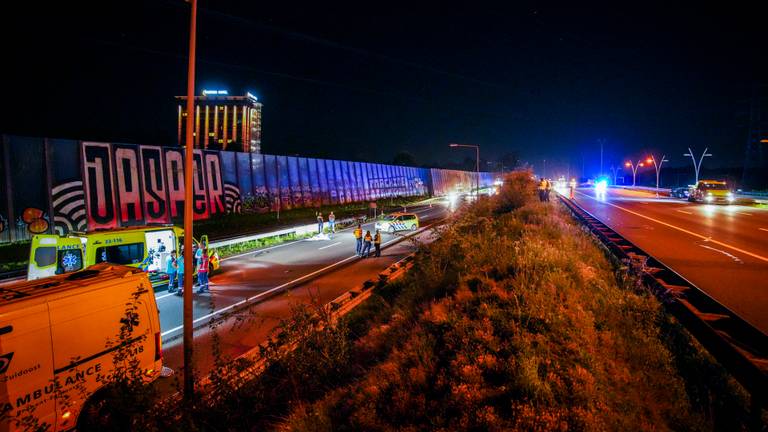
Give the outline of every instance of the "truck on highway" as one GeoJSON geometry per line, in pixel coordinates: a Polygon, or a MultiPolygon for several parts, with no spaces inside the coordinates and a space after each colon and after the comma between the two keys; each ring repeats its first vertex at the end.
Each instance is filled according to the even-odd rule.
{"type": "MultiPolygon", "coordinates": [[[[172,250],[179,251],[183,241],[183,229],[170,225],[159,226],[138,226],[88,232],[73,232],[63,236],[52,234],[35,235],[32,239],[27,274],[27,281],[77,271],[102,262],[124,265],[140,268],[148,273],[153,286],[159,286],[167,283],[166,264],[172,250]]],[[[219,269],[220,265],[218,254],[214,249],[208,249],[210,262],[214,271],[219,269]]],[[[207,244],[207,239],[204,235],[200,242],[207,244]]]]}
{"type": "Polygon", "coordinates": [[[0,287],[0,413],[0,431],[46,430],[50,431],[77,430],[110,430],[104,423],[109,417],[109,407],[105,404],[104,389],[118,370],[124,372],[140,382],[150,383],[160,376],[163,367],[161,332],[157,304],[147,274],[138,268],[102,263],[83,270],[34,281],[22,281],[0,287]]]}
{"type": "Polygon", "coordinates": [[[701,180],[689,191],[688,200],[692,202],[719,203],[729,204],[734,202],[735,198],[734,194],[727,185],[725,181],[711,180],[701,180]]]}

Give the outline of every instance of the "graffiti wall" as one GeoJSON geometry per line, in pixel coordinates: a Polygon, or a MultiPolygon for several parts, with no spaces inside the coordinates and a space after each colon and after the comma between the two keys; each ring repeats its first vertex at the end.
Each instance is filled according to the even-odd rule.
{"type": "MultiPolygon", "coordinates": [[[[26,137],[3,135],[0,150],[0,243],[25,240],[34,234],[92,230],[155,223],[168,223],[183,216],[184,196],[184,154],[181,148],[26,137]]],[[[205,219],[226,213],[261,212],[361,201],[395,196],[444,195],[455,189],[469,189],[476,183],[476,174],[471,172],[398,166],[371,163],[243,153],[196,150],[194,154],[193,205],[195,219],[205,219]]],[[[493,180],[491,173],[480,173],[481,186],[490,185],[493,180]]]]}

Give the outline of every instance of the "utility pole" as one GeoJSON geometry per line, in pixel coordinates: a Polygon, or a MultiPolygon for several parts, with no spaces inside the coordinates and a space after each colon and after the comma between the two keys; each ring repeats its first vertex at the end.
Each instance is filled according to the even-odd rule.
{"type": "Polygon", "coordinates": [[[712,154],[707,153],[708,148],[705,149],[698,161],[698,163],[690,146],[688,149],[688,153],[684,154],[684,156],[688,156],[692,158],[695,171],[695,180],[694,184],[698,184],[700,170],[704,157],[711,157],[712,154]]]}
{"type": "Polygon", "coordinates": [[[194,267],[193,240],[193,187],[194,155],[193,131],[195,75],[196,43],[196,28],[197,0],[190,0],[191,7],[187,93],[186,145],[185,154],[185,170],[184,237],[184,259],[185,263],[184,274],[183,315],[183,356],[184,360],[183,373],[183,394],[186,401],[191,402],[194,395],[193,356],[193,271],[194,267]]]}

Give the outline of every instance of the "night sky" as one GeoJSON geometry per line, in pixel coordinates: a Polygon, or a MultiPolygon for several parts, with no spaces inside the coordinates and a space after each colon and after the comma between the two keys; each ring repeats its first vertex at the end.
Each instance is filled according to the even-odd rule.
{"type": "MultiPolygon", "coordinates": [[[[458,6],[387,3],[337,7],[332,2],[228,2],[200,0],[197,89],[222,88],[233,94],[255,93],[264,105],[263,152],[389,162],[401,149],[412,153],[419,164],[446,165],[472,154],[447,148],[449,142],[480,144],[484,158],[496,159],[512,151],[534,165],[570,162],[574,171],[599,165],[599,139],[605,139],[605,167],[649,150],[666,152],[673,166],[691,163],[682,156],[689,144],[702,151],[707,145],[715,156],[706,164],[736,166],[743,162],[751,87],[767,74],[765,11],[744,6],[740,9],[671,6],[606,8],[571,1],[569,6],[537,5],[518,2],[506,7],[470,1],[458,6]]],[[[62,2],[52,6],[27,1],[26,10],[5,10],[1,36],[4,78],[0,132],[118,142],[174,145],[176,140],[175,96],[185,93],[189,5],[179,0],[146,1],[104,2],[88,6],[62,2]]]]}

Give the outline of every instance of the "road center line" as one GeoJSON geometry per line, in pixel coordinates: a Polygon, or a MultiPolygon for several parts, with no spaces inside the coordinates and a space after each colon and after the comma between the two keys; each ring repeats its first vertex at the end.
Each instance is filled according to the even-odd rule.
{"type": "Polygon", "coordinates": [[[343,242],[338,242],[325,246],[318,248],[318,250],[321,250],[326,249],[340,244],[343,242]]]}
{"type": "Polygon", "coordinates": [[[691,215],[692,214],[694,213],[682,210],[677,209],[676,211],[682,213],[691,215]]]}
{"type": "Polygon", "coordinates": [[[698,238],[727,248],[747,255],[762,261],[764,262],[768,262],[768,258],[752,252],[747,251],[731,245],[710,238],[683,228],[662,221],[639,213],[606,201],[600,201],[586,194],[579,192],[580,194],[590,198],[601,203],[606,204],[632,214],[657,223],[677,230],[698,238]]]}

